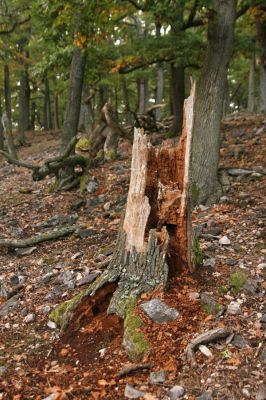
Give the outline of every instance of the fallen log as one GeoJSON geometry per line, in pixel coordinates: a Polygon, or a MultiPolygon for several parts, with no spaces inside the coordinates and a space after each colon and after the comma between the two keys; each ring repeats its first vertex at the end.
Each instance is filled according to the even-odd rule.
{"type": "Polygon", "coordinates": [[[78,226],[64,226],[64,227],[51,231],[42,233],[36,236],[31,237],[26,239],[1,239],[0,237],[0,247],[15,248],[22,248],[32,246],[36,244],[41,243],[47,241],[53,240],[73,234],[76,230],[78,226]]]}

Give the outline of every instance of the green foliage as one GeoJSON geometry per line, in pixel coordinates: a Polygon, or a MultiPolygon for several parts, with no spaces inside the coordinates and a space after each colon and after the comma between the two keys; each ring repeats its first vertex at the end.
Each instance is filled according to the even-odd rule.
{"type": "Polygon", "coordinates": [[[193,209],[197,204],[199,196],[199,190],[195,182],[192,183],[191,191],[192,207],[193,209]]]}
{"type": "Polygon", "coordinates": [[[194,243],[193,250],[193,254],[194,264],[197,266],[201,265],[203,261],[203,253],[200,246],[200,242],[198,238],[195,238],[194,243]]]}
{"type": "Polygon", "coordinates": [[[229,278],[229,284],[232,289],[236,292],[239,292],[244,286],[248,278],[247,274],[243,271],[239,270],[231,274],[229,278]]]}

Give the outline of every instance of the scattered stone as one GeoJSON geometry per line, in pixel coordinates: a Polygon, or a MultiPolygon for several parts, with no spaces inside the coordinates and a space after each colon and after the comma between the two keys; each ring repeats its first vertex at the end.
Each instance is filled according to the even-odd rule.
{"type": "Polygon", "coordinates": [[[255,296],[258,292],[259,288],[259,284],[257,280],[253,279],[248,279],[243,288],[244,292],[251,295],[255,296]]]}
{"type": "Polygon", "coordinates": [[[33,246],[35,247],[21,248],[15,248],[15,253],[20,256],[25,256],[33,254],[37,249],[37,247],[33,246]]]}
{"type": "Polygon", "coordinates": [[[111,202],[110,201],[106,203],[105,203],[103,207],[103,208],[105,211],[109,211],[111,206],[111,202]]]}
{"type": "Polygon", "coordinates": [[[103,348],[99,350],[100,356],[100,358],[104,358],[105,355],[107,350],[106,348],[103,348]]]}
{"type": "Polygon", "coordinates": [[[209,228],[204,230],[205,235],[206,234],[209,234],[215,236],[216,236],[220,235],[223,229],[221,228],[223,227],[217,226],[212,226],[214,227],[209,227],[209,228]]]}
{"type": "Polygon", "coordinates": [[[201,353],[205,355],[205,356],[209,358],[213,357],[213,354],[212,353],[207,346],[203,345],[199,345],[199,349],[201,353]]]}
{"type": "Polygon", "coordinates": [[[96,179],[97,178],[93,176],[87,185],[87,187],[86,188],[88,193],[92,193],[96,192],[97,188],[98,190],[99,185],[96,179]]]}
{"type": "Polygon", "coordinates": [[[16,295],[12,297],[8,300],[2,304],[0,306],[0,317],[4,317],[9,314],[10,310],[18,306],[18,301],[21,296],[20,292],[19,294],[16,295]]]}
{"type": "Polygon", "coordinates": [[[250,398],[251,396],[251,395],[247,388],[243,388],[242,391],[243,395],[247,398],[250,398]]]}
{"type": "Polygon", "coordinates": [[[48,314],[50,313],[51,309],[52,308],[48,305],[45,305],[43,308],[43,313],[48,314]]]}
{"type": "Polygon", "coordinates": [[[242,176],[240,177],[251,175],[253,171],[254,170],[245,169],[231,168],[233,169],[228,169],[227,171],[229,175],[234,176],[242,176]]]}
{"type": "Polygon", "coordinates": [[[197,225],[193,227],[193,233],[195,238],[199,238],[203,232],[204,229],[206,225],[205,223],[200,223],[202,224],[197,224],[197,225]]]}
{"type": "Polygon", "coordinates": [[[7,372],[7,368],[4,366],[0,366],[0,377],[4,376],[7,372]]]}
{"type": "Polygon", "coordinates": [[[87,201],[87,207],[95,207],[99,205],[99,203],[100,203],[98,198],[89,198],[87,201]]]}
{"type": "Polygon", "coordinates": [[[81,257],[82,257],[83,253],[82,251],[75,253],[71,258],[72,261],[77,259],[81,257]]]}
{"type": "Polygon", "coordinates": [[[12,275],[10,278],[10,282],[12,286],[15,286],[19,284],[20,283],[19,276],[15,275],[12,275]]]}
{"type": "Polygon", "coordinates": [[[49,272],[47,273],[44,275],[43,275],[41,279],[44,284],[45,284],[49,283],[52,278],[54,277],[54,273],[53,272],[49,272]]]}
{"type": "Polygon", "coordinates": [[[230,266],[234,266],[235,265],[238,263],[238,260],[230,258],[226,258],[225,261],[226,264],[230,266]]]}
{"type": "MultiPolygon", "coordinates": [[[[125,366],[121,368],[117,374],[118,377],[120,378],[127,375],[137,371],[140,370],[146,370],[151,368],[153,366],[150,364],[145,363],[142,363],[138,364],[133,364],[125,365],[125,366]]],[[[107,350],[105,349],[103,349],[98,352],[100,352],[103,350],[107,350]]]]}
{"type": "Polygon", "coordinates": [[[223,203],[228,203],[230,199],[229,198],[228,196],[223,196],[220,198],[220,202],[223,203]]]}
{"type": "Polygon", "coordinates": [[[75,200],[71,205],[70,208],[72,211],[78,211],[81,207],[85,206],[86,202],[85,200],[80,198],[80,199],[75,200]]]}
{"type": "Polygon", "coordinates": [[[200,297],[202,303],[205,311],[209,314],[213,315],[214,317],[218,317],[222,315],[224,312],[224,306],[220,304],[212,297],[206,293],[202,293],[200,297]]]}
{"type": "Polygon", "coordinates": [[[76,232],[77,236],[78,236],[82,239],[88,238],[88,237],[96,235],[98,233],[93,229],[78,229],[76,232]]]}
{"type": "Polygon", "coordinates": [[[263,323],[266,323],[266,314],[263,314],[260,321],[263,323]]]}
{"type": "Polygon", "coordinates": [[[47,324],[47,326],[51,329],[56,329],[56,325],[53,321],[49,320],[47,324]]]}
{"type": "Polygon", "coordinates": [[[191,300],[198,300],[200,298],[200,294],[197,292],[190,292],[188,295],[191,300]]]}
{"type": "Polygon", "coordinates": [[[91,273],[85,276],[76,282],[76,284],[78,287],[83,285],[88,284],[94,281],[100,273],[100,271],[98,272],[91,273]]]}
{"type": "Polygon", "coordinates": [[[247,342],[244,337],[238,334],[237,334],[235,335],[234,336],[234,340],[233,338],[232,344],[236,347],[240,349],[244,348],[247,344],[247,342]]]}
{"type": "Polygon", "coordinates": [[[266,400],[266,384],[261,384],[259,387],[258,392],[257,392],[255,400],[266,400]]]}
{"type": "Polygon", "coordinates": [[[151,372],[149,378],[151,384],[163,384],[166,380],[167,375],[167,371],[154,371],[156,372],[151,372]]]}
{"type": "Polygon", "coordinates": [[[34,322],[36,319],[36,314],[34,313],[29,313],[23,320],[23,322],[28,323],[26,324],[34,322]]]}
{"type": "Polygon", "coordinates": [[[240,304],[238,302],[234,301],[232,301],[227,307],[227,313],[231,315],[237,315],[241,313],[241,311],[240,304]]]}
{"type": "Polygon", "coordinates": [[[167,322],[175,320],[179,316],[179,312],[176,309],[168,307],[166,304],[159,299],[153,299],[149,301],[141,304],[140,306],[147,316],[149,317],[155,322],[160,324],[164,322],[167,322]]]}
{"type": "Polygon", "coordinates": [[[210,259],[205,259],[203,263],[203,266],[206,267],[212,267],[212,269],[215,265],[215,259],[213,258],[208,258],[210,259]]]}
{"type": "Polygon", "coordinates": [[[206,392],[202,393],[199,397],[196,397],[196,400],[213,400],[213,398],[210,393],[206,392]]]}
{"type": "Polygon", "coordinates": [[[219,239],[219,244],[224,245],[226,246],[231,244],[231,242],[227,236],[224,236],[219,239]]]}
{"type": "Polygon", "coordinates": [[[59,283],[62,283],[66,285],[68,285],[71,281],[73,277],[73,275],[71,271],[64,271],[60,273],[57,279],[58,284],[59,283]]]}
{"type": "Polygon", "coordinates": [[[183,387],[178,385],[175,385],[169,390],[168,395],[170,399],[171,400],[176,400],[180,398],[184,395],[185,391],[183,387]]]}
{"type": "Polygon", "coordinates": [[[266,345],[263,346],[265,347],[263,347],[259,357],[259,359],[261,362],[261,363],[265,365],[266,363],[266,345]]]}
{"type": "Polygon", "coordinates": [[[257,269],[261,270],[266,269],[266,263],[260,263],[257,267],[257,269]]]}
{"type": "Polygon", "coordinates": [[[126,398],[132,399],[136,399],[139,398],[144,397],[145,393],[134,388],[134,387],[127,383],[126,385],[124,394],[126,398]]]}

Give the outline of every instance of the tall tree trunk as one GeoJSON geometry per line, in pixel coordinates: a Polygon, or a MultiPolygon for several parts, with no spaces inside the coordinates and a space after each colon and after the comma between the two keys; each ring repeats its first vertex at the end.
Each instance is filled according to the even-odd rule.
{"type": "Polygon", "coordinates": [[[248,92],[248,112],[253,113],[255,108],[255,52],[253,52],[252,57],[250,63],[249,75],[248,92]]]}
{"type": "Polygon", "coordinates": [[[3,124],[6,134],[7,143],[8,151],[11,157],[15,159],[17,159],[16,149],[14,143],[12,132],[12,117],[11,96],[10,79],[9,68],[8,64],[4,64],[4,92],[5,102],[6,114],[4,115],[3,116],[2,120],[3,124]]]}
{"type": "Polygon", "coordinates": [[[0,150],[4,150],[4,128],[2,122],[3,111],[2,110],[2,99],[0,95],[0,150]]]}
{"type": "Polygon", "coordinates": [[[149,99],[149,93],[148,82],[148,78],[139,78],[137,79],[138,95],[138,114],[145,114],[148,107],[149,99]]]}
{"type": "Polygon", "coordinates": [[[19,135],[18,140],[20,145],[24,145],[25,143],[25,134],[27,119],[27,102],[26,87],[27,83],[26,78],[26,73],[25,69],[23,69],[20,74],[20,78],[19,97],[19,135]]]}
{"type": "MultiPolygon", "coordinates": [[[[85,53],[80,48],[76,47],[73,51],[71,64],[70,71],[70,75],[68,89],[68,93],[65,116],[63,127],[61,150],[63,153],[71,139],[77,134],[80,111],[82,91],[86,60],[85,53]]],[[[69,181],[73,180],[74,176],[74,170],[72,165],[61,170],[60,177],[61,181],[60,184],[60,188],[63,188],[65,184],[68,185],[69,181]]]]}
{"type": "Polygon", "coordinates": [[[60,125],[59,121],[59,117],[58,100],[58,94],[56,93],[54,93],[54,114],[53,112],[54,118],[54,129],[59,129],[60,125]]]}
{"type": "Polygon", "coordinates": [[[185,68],[182,66],[175,66],[173,62],[170,65],[170,84],[171,102],[173,111],[174,119],[173,124],[171,130],[172,135],[176,135],[180,134],[182,129],[183,113],[183,107],[185,96],[185,68]]]}
{"type": "Polygon", "coordinates": [[[31,103],[31,107],[30,124],[30,129],[34,131],[35,129],[36,112],[36,104],[34,100],[33,99],[31,103]]]}
{"type": "Polygon", "coordinates": [[[124,97],[125,111],[126,123],[127,125],[131,125],[132,123],[132,116],[130,110],[130,100],[128,87],[126,79],[123,76],[122,78],[122,85],[124,97]]]}
{"type": "MultiPolygon", "coordinates": [[[[161,62],[157,64],[156,69],[156,89],[155,100],[155,104],[162,104],[163,99],[164,83],[164,74],[163,63],[161,62]]],[[[157,122],[161,119],[161,108],[157,108],[155,111],[155,116],[157,122]]],[[[161,25],[157,23],[156,26],[156,37],[160,39],[161,33],[161,25]]]]}
{"type": "MultiPolygon", "coordinates": [[[[25,130],[27,130],[31,129],[30,112],[30,105],[31,91],[30,87],[29,78],[28,65],[25,65],[25,130]]],[[[29,55],[27,52],[27,57],[29,57],[29,55]]]]}
{"type": "Polygon", "coordinates": [[[229,113],[230,107],[230,95],[228,79],[227,77],[226,81],[224,93],[223,106],[223,119],[229,113]]]}
{"type": "Polygon", "coordinates": [[[195,110],[195,116],[192,157],[192,174],[193,182],[192,186],[193,198],[193,202],[198,204],[211,203],[217,200],[221,193],[221,187],[218,180],[218,169],[220,149],[220,127],[223,109],[224,90],[226,82],[228,65],[231,57],[233,41],[236,12],[236,0],[212,0],[213,10],[210,11],[208,25],[208,39],[207,52],[201,77],[199,81],[196,97],[195,110]]]}
{"type": "Polygon", "coordinates": [[[48,130],[52,129],[52,123],[51,104],[50,93],[49,80],[47,75],[46,73],[44,80],[44,123],[44,130],[48,130]]]}
{"type": "Polygon", "coordinates": [[[260,113],[266,113],[266,65],[260,65],[260,83],[259,90],[260,88],[259,105],[259,109],[260,113]]]}

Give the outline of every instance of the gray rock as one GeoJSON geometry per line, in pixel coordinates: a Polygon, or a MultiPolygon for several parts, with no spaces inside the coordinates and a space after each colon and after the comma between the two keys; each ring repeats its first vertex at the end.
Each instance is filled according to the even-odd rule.
{"type": "Polygon", "coordinates": [[[53,321],[49,320],[47,324],[47,326],[51,329],[56,329],[56,325],[53,321]]]}
{"type": "Polygon", "coordinates": [[[203,263],[203,266],[206,267],[212,267],[212,269],[215,265],[215,259],[213,258],[208,258],[210,259],[205,259],[203,263]]]}
{"type": "Polygon", "coordinates": [[[266,314],[263,314],[260,321],[263,323],[266,323],[266,314]]]}
{"type": "Polygon", "coordinates": [[[265,365],[266,363],[266,345],[263,346],[265,347],[263,347],[259,357],[259,359],[261,362],[261,363],[265,365]]]}
{"type": "Polygon", "coordinates": [[[185,391],[183,387],[178,385],[175,385],[169,390],[168,395],[170,399],[171,400],[176,400],[180,398],[184,395],[185,391]]]}
{"type": "Polygon", "coordinates": [[[62,215],[58,214],[50,218],[43,222],[36,225],[38,227],[54,227],[60,225],[73,225],[77,221],[79,217],[77,214],[69,215],[62,215]]]}
{"type": "Polygon", "coordinates": [[[147,316],[149,316],[154,322],[159,323],[167,322],[175,320],[179,316],[179,312],[176,309],[168,307],[166,304],[159,299],[153,299],[149,301],[141,304],[140,306],[147,316]]]}
{"type": "Polygon", "coordinates": [[[206,392],[203,392],[200,396],[196,397],[196,400],[213,400],[213,398],[210,393],[206,392]]]}
{"type": "Polygon", "coordinates": [[[87,200],[87,207],[95,207],[99,205],[99,203],[100,203],[98,198],[91,198],[87,200]]]}
{"type": "Polygon", "coordinates": [[[44,284],[45,284],[49,283],[54,276],[54,273],[53,272],[49,272],[47,273],[44,275],[43,275],[41,279],[44,284]]]}
{"type": "Polygon", "coordinates": [[[4,317],[9,314],[10,310],[18,306],[18,301],[21,296],[22,296],[20,293],[12,297],[8,300],[2,304],[0,306],[0,317],[4,317]]]}
{"type": "Polygon", "coordinates": [[[229,201],[229,197],[227,196],[223,196],[220,198],[220,202],[223,203],[228,203],[229,201]]]}
{"type": "Polygon", "coordinates": [[[80,230],[76,231],[77,236],[78,236],[82,239],[90,237],[90,236],[94,236],[97,232],[93,229],[78,229],[80,230]]]}
{"type": "Polygon", "coordinates": [[[20,283],[19,276],[15,275],[12,275],[10,278],[10,282],[12,286],[15,286],[19,284],[20,283]]]}
{"type": "Polygon", "coordinates": [[[237,315],[241,313],[241,309],[239,303],[238,303],[234,301],[232,301],[227,307],[227,313],[231,315],[237,315]]]}
{"type": "Polygon", "coordinates": [[[99,185],[95,177],[92,177],[92,178],[87,185],[87,187],[86,188],[88,193],[93,193],[98,189],[99,185]]]}
{"type": "Polygon", "coordinates": [[[29,313],[23,320],[23,322],[27,323],[31,323],[35,321],[36,319],[36,314],[34,313],[29,313]]]}
{"type": "Polygon", "coordinates": [[[80,286],[93,282],[97,277],[100,273],[101,272],[93,272],[95,273],[91,273],[85,276],[76,282],[76,285],[79,286],[80,286]]]}
{"type": "Polygon", "coordinates": [[[4,376],[7,372],[7,368],[4,366],[0,366],[0,377],[4,376]]]}
{"type": "Polygon", "coordinates": [[[251,396],[251,395],[248,389],[247,388],[243,388],[242,391],[243,395],[247,398],[250,398],[251,396]]]}
{"type": "Polygon", "coordinates": [[[64,271],[60,273],[57,279],[58,284],[59,283],[62,283],[66,285],[68,285],[68,283],[72,280],[73,276],[72,272],[70,271],[64,271]]]}
{"type": "Polygon", "coordinates": [[[29,247],[27,248],[17,248],[15,249],[15,253],[20,256],[25,256],[33,254],[37,249],[37,247],[29,247]]]}
{"type": "Polygon", "coordinates": [[[238,263],[238,260],[230,258],[226,258],[225,261],[226,264],[230,266],[234,266],[235,265],[238,263]]]}
{"type": "Polygon", "coordinates": [[[247,342],[244,337],[238,334],[237,334],[235,335],[234,336],[234,340],[233,338],[232,344],[236,347],[240,349],[244,348],[248,343],[247,342]]]}
{"type": "Polygon", "coordinates": [[[255,400],[266,400],[266,384],[261,384],[258,389],[258,392],[257,392],[255,400]]]}
{"type": "Polygon", "coordinates": [[[231,168],[233,169],[228,169],[227,171],[229,175],[234,176],[247,176],[251,174],[252,174],[253,170],[245,169],[231,168]]]}
{"type": "Polygon", "coordinates": [[[253,296],[257,294],[259,289],[259,284],[257,280],[252,279],[248,279],[243,288],[244,292],[248,294],[253,295],[253,296]]]}
{"type": "Polygon", "coordinates": [[[220,304],[212,297],[206,293],[202,293],[200,297],[202,303],[204,308],[207,313],[217,317],[221,316],[224,312],[224,306],[220,304]]]}
{"type": "Polygon", "coordinates": [[[227,246],[225,245],[230,245],[231,243],[231,242],[227,236],[224,236],[219,239],[219,244],[223,245],[227,246]]]}
{"type": "Polygon", "coordinates": [[[166,380],[167,375],[167,371],[154,371],[156,372],[151,372],[149,378],[151,384],[161,384],[165,382],[166,380]]]}
{"type": "Polygon", "coordinates": [[[86,201],[83,199],[80,198],[76,200],[71,204],[70,209],[73,211],[77,211],[86,204],[86,201]]]}
{"type": "Polygon", "coordinates": [[[139,398],[144,397],[145,393],[136,389],[132,386],[127,383],[126,385],[124,394],[126,398],[133,399],[135,399],[139,398]]]}

